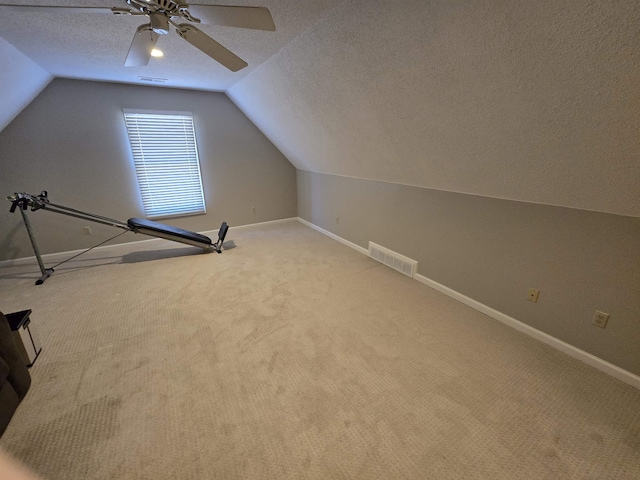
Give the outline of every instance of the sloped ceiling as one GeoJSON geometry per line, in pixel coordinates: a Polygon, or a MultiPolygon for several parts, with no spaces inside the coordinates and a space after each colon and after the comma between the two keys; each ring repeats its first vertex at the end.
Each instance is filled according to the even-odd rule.
{"type": "MultiPolygon", "coordinates": [[[[24,14],[1,10],[0,36],[53,76],[139,83],[138,75],[169,78],[168,86],[225,91],[299,169],[502,198],[636,216],[640,216],[640,3],[635,0],[610,2],[561,0],[472,2],[459,0],[271,0],[257,1],[239,0],[225,3],[266,6],[272,11],[277,32],[257,32],[213,26],[202,29],[249,62],[249,67],[235,74],[227,71],[173,34],[161,38],[166,57],[142,68],[126,69],[122,64],[139,18],[98,15],[24,14]]],[[[100,0],[3,0],[8,3],[106,6],[100,0]]],[[[13,88],[0,78],[0,89],[13,88]]]]}
{"type": "Polygon", "coordinates": [[[228,90],[228,94],[299,169],[495,197],[636,216],[640,216],[640,3],[633,0],[615,2],[562,0],[469,2],[465,1],[403,1],[364,0],[343,2],[275,55],[228,90]]]}
{"type": "Polygon", "coordinates": [[[0,87],[5,94],[0,95],[0,131],[13,120],[18,113],[32,101],[54,77],[28,58],[6,41],[0,38],[0,64],[11,68],[0,68],[0,87]]]}

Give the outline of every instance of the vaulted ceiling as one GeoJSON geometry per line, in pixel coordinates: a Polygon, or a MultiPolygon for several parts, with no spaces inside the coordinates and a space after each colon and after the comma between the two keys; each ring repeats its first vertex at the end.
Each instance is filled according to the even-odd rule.
{"type": "MultiPolygon", "coordinates": [[[[537,2],[496,0],[477,2],[458,0],[266,0],[257,2],[241,0],[225,3],[268,6],[276,25],[275,33],[216,26],[200,28],[248,62],[250,66],[233,74],[174,34],[162,36],[157,44],[166,54],[145,67],[122,66],[135,29],[145,19],[99,14],[23,13],[0,7],[0,62],[13,68],[0,70],[0,87],[21,98],[35,95],[52,76],[145,84],[138,76],[167,78],[166,86],[226,92],[298,169],[501,198],[636,216],[640,216],[640,5],[636,0],[606,1],[541,0],[537,2]],[[16,71],[33,80],[31,88],[15,84],[16,71]]],[[[3,0],[7,3],[63,5],[106,6],[101,0],[3,0]]],[[[124,6],[124,1],[115,0],[108,6],[124,6]]],[[[198,0],[202,4],[217,4],[210,0],[198,0]]]]}

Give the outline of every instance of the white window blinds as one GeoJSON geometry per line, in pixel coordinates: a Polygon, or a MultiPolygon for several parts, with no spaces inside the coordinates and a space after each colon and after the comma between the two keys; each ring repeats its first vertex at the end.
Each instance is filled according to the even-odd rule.
{"type": "Polygon", "coordinates": [[[192,115],[188,113],[154,113],[125,110],[124,114],[139,186],[146,216],[151,218],[187,215],[205,213],[205,205],[192,115]]]}

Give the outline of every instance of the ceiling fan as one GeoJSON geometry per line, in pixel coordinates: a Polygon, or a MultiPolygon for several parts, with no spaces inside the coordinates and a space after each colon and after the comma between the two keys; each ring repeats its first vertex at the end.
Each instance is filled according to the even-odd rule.
{"type": "Polygon", "coordinates": [[[89,13],[111,13],[117,15],[149,16],[149,23],[138,26],[125,61],[125,66],[144,66],[148,64],[152,52],[160,35],[168,34],[172,25],[179,36],[230,70],[235,72],[247,66],[247,63],[193,25],[200,23],[269,31],[275,31],[275,26],[269,10],[263,7],[188,4],[181,0],[125,0],[128,7],[119,8],[50,6],[36,5],[16,5],[0,4],[0,7],[23,11],[36,12],[89,13]],[[191,23],[175,23],[186,20],[191,23]]]}

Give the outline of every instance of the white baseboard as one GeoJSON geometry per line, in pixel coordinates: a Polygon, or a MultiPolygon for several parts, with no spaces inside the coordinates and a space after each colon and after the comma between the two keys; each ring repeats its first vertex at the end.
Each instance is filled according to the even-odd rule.
{"type": "MultiPolygon", "coordinates": [[[[52,253],[41,255],[42,259],[45,264],[49,263],[53,263],[64,260],[85,251],[87,249],[80,249],[78,250],[52,253]]],[[[37,264],[37,260],[34,255],[29,257],[23,257],[16,259],[6,260],[0,261],[0,268],[23,265],[37,264]]],[[[228,231],[235,231],[246,228],[257,226],[261,226],[280,223],[295,222],[297,217],[282,219],[238,226],[230,226],[228,231]]],[[[141,240],[114,244],[110,244],[97,247],[92,250],[99,251],[110,248],[125,246],[146,242],[155,242],[165,239],[159,238],[149,238],[141,240]]],[[[217,237],[219,229],[209,231],[197,232],[203,235],[209,236],[213,238],[217,237]]]]}
{"type": "MultiPolygon", "coordinates": [[[[297,217],[289,217],[291,218],[280,219],[269,221],[255,223],[251,224],[247,224],[238,226],[230,226],[228,231],[234,231],[241,230],[247,228],[262,226],[272,225],[286,223],[295,222],[297,219],[297,217]]],[[[217,235],[218,230],[215,230],[215,234],[217,235]]]]}
{"type": "MultiPolygon", "coordinates": [[[[413,278],[419,282],[436,290],[486,315],[525,334],[550,346],[599,370],[615,378],[640,390],[640,376],[634,374],[593,355],[532,327],[511,317],[424,276],[416,273],[413,278]]],[[[311,223],[298,217],[298,221],[364,254],[369,255],[367,250],[311,223]]]]}
{"type": "MultiPolygon", "coordinates": [[[[71,251],[59,252],[40,255],[44,263],[52,263],[64,260],[87,250],[86,248],[71,251]]],[[[37,264],[37,260],[35,256],[31,256],[29,257],[23,257],[16,259],[6,260],[0,261],[0,268],[5,267],[33,264],[37,264]]],[[[95,251],[100,251],[109,248],[134,244],[158,241],[163,239],[157,238],[152,238],[141,240],[100,246],[93,249],[95,251]]]]}
{"type": "Polygon", "coordinates": [[[630,385],[640,390],[640,377],[593,355],[519,321],[509,316],[428,278],[419,274],[415,274],[414,279],[484,314],[556,349],[630,385]]]}
{"type": "Polygon", "coordinates": [[[356,244],[349,241],[315,225],[297,216],[297,220],[301,223],[339,242],[344,244],[361,253],[368,256],[368,250],[356,244]]]}

